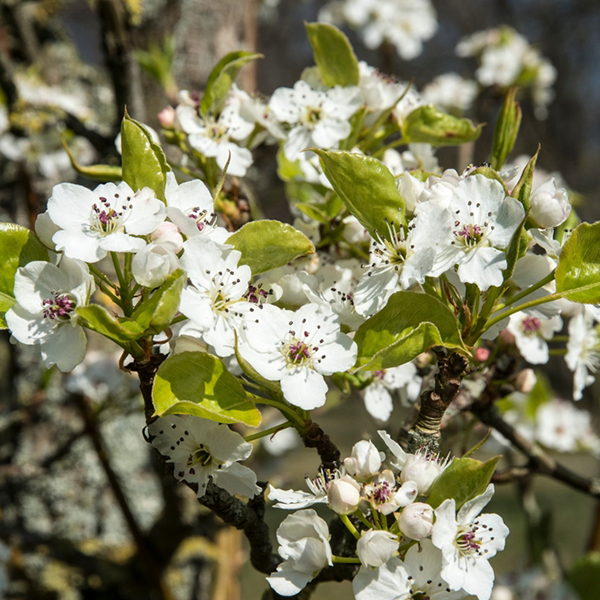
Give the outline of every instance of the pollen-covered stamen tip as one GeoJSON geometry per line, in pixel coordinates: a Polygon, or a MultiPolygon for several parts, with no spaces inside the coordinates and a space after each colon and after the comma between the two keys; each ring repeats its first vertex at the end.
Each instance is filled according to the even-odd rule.
{"type": "Polygon", "coordinates": [[[474,530],[469,530],[457,536],[456,541],[456,545],[461,553],[461,554],[466,555],[470,555],[479,552],[481,545],[481,539],[478,539],[474,530]]]}
{"type": "Polygon", "coordinates": [[[303,342],[299,341],[290,345],[289,348],[288,355],[291,361],[295,363],[301,363],[310,358],[310,348],[303,342]]]}
{"type": "Polygon", "coordinates": [[[528,316],[523,319],[522,324],[522,328],[524,333],[529,334],[537,333],[540,329],[541,325],[541,319],[534,317],[528,316]]]}

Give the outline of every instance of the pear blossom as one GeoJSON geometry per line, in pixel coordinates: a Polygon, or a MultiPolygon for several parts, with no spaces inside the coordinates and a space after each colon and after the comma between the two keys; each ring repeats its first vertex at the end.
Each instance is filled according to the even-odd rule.
{"type": "Polygon", "coordinates": [[[385,455],[377,450],[376,446],[369,440],[361,440],[354,445],[352,449],[351,456],[344,460],[344,465],[347,471],[358,478],[363,480],[368,479],[378,473],[385,455]]]}
{"type": "Polygon", "coordinates": [[[93,190],[72,183],[62,183],[53,188],[52,195],[48,202],[48,213],[53,223],[61,229],[51,236],[57,251],[63,251],[67,257],[79,259],[91,263],[99,261],[112,251],[119,252],[137,252],[146,245],[146,241],[138,236],[149,234],[156,229],[165,218],[165,207],[150,188],[144,188],[135,194],[124,181],[118,184],[108,183],[100,185],[93,190]]]}
{"type": "Polygon", "coordinates": [[[567,344],[567,352],[565,359],[569,368],[574,374],[573,400],[580,400],[583,396],[583,389],[594,383],[595,377],[590,373],[596,373],[600,365],[600,336],[594,327],[592,319],[583,310],[569,321],[569,340],[567,344]]]}
{"type": "Polygon", "coordinates": [[[471,80],[466,80],[456,73],[447,73],[437,77],[430,83],[423,88],[422,94],[426,102],[434,104],[441,110],[445,112],[451,112],[456,109],[461,113],[465,112],[470,108],[478,94],[478,87],[477,83],[471,80]]]}
{"type": "Polygon", "coordinates": [[[136,282],[141,285],[148,288],[154,288],[162,285],[171,273],[175,271],[179,265],[178,257],[169,245],[151,243],[146,246],[135,255],[131,264],[131,272],[136,282]]]}
{"type": "Polygon", "coordinates": [[[345,475],[340,478],[331,481],[328,487],[328,492],[327,496],[329,505],[332,510],[338,514],[345,515],[350,514],[356,511],[361,501],[361,487],[350,475],[345,475]]]}
{"type": "Polygon", "coordinates": [[[545,319],[529,315],[523,312],[519,312],[511,315],[507,329],[511,333],[515,336],[515,342],[523,358],[532,364],[545,364],[549,358],[549,350],[546,341],[552,339],[555,333],[561,330],[563,325],[562,320],[558,315],[549,319],[545,319]]]}
{"type": "Polygon", "coordinates": [[[240,465],[238,461],[246,460],[252,452],[252,445],[244,441],[241,435],[233,431],[226,425],[198,417],[190,416],[167,415],[156,420],[147,427],[152,438],[152,444],[169,462],[174,464],[174,474],[177,479],[197,484],[198,488],[198,497],[202,497],[210,480],[230,493],[249,497],[253,497],[262,491],[256,483],[257,479],[255,473],[247,467],[240,465]]]}
{"type": "Polygon", "coordinates": [[[295,161],[302,149],[313,146],[326,149],[336,147],[340,141],[348,137],[351,130],[349,119],[361,105],[360,89],[356,87],[335,87],[326,91],[314,90],[306,81],[300,80],[295,83],[294,88],[278,88],[270,99],[269,108],[278,120],[291,126],[287,139],[283,147],[286,158],[291,161],[295,161]]]}
{"type": "Polygon", "coordinates": [[[31,261],[26,266],[18,268],[15,276],[14,295],[16,302],[5,314],[6,322],[14,338],[25,345],[39,345],[42,358],[47,368],[56,365],[62,372],[69,372],[84,359],[87,342],[86,337],[76,312],[77,307],[86,305],[95,288],[93,279],[86,264],[79,260],[63,257],[58,265],[43,261],[31,261]]]}
{"type": "Polygon", "coordinates": [[[321,569],[328,565],[332,565],[332,552],[329,543],[329,531],[326,523],[313,509],[305,509],[288,516],[279,527],[276,534],[279,545],[278,552],[284,560],[267,580],[274,591],[283,596],[291,596],[299,593],[318,573],[321,569]]]}
{"type": "Polygon", "coordinates": [[[422,379],[417,373],[417,369],[414,363],[410,362],[396,367],[372,372],[373,382],[365,388],[364,399],[366,410],[376,419],[386,422],[392,413],[393,403],[391,392],[400,390],[401,397],[405,397],[410,402],[415,401],[419,395],[422,379]]]}
{"type": "Polygon", "coordinates": [[[218,356],[225,357],[234,354],[235,327],[240,326],[244,312],[254,310],[252,303],[245,300],[244,296],[247,292],[251,274],[250,267],[237,265],[242,253],[229,246],[218,244],[203,236],[195,236],[184,242],[184,253],[181,259],[181,265],[188,275],[190,282],[182,291],[180,309],[182,313],[190,319],[192,324],[184,326],[181,333],[200,331],[203,340],[214,347],[218,356]]]}
{"type": "Polygon", "coordinates": [[[568,199],[568,192],[563,188],[557,188],[554,178],[551,178],[532,191],[530,198],[530,209],[529,216],[538,228],[544,229],[553,228],[563,223],[568,217],[571,210],[571,206],[568,199]]]}
{"type": "Polygon", "coordinates": [[[419,502],[414,502],[403,509],[399,516],[397,516],[400,530],[404,536],[416,540],[422,540],[430,536],[432,531],[434,515],[432,507],[427,504],[419,502]]]}
{"type": "Polygon", "coordinates": [[[362,93],[365,104],[368,110],[377,113],[388,109],[397,104],[400,99],[407,90],[409,85],[407,82],[400,82],[370,66],[365,61],[359,61],[359,81],[358,85],[362,93]]]}
{"type": "Polygon", "coordinates": [[[369,500],[373,508],[384,515],[390,514],[399,508],[407,506],[415,500],[418,494],[418,490],[415,482],[407,482],[399,487],[392,471],[386,468],[374,478],[370,483],[365,485],[363,489],[365,497],[369,500]]]}
{"type": "Polygon", "coordinates": [[[476,284],[482,292],[493,286],[500,286],[504,280],[502,272],[507,266],[505,251],[508,246],[514,233],[526,215],[522,204],[515,199],[507,196],[501,184],[482,175],[472,175],[460,181],[454,190],[446,208],[441,211],[431,201],[418,206],[415,228],[428,227],[434,211],[443,212],[443,221],[438,228],[437,234],[433,233],[434,238],[441,240],[433,269],[429,274],[436,277],[456,264],[461,282],[476,284]]]}
{"type": "Polygon", "coordinates": [[[328,502],[328,493],[329,485],[334,481],[342,477],[342,473],[338,471],[321,470],[318,474],[316,478],[312,479],[307,475],[304,480],[311,493],[292,490],[284,490],[269,486],[268,499],[278,501],[273,507],[288,510],[295,510],[305,508],[314,504],[328,502]]]}
{"type": "Polygon", "coordinates": [[[324,376],[349,369],[356,361],[357,347],[350,337],[340,332],[339,319],[329,308],[311,304],[302,306],[297,312],[279,309],[273,305],[265,304],[260,311],[252,310],[244,324],[239,351],[243,358],[248,361],[259,374],[271,381],[280,381],[283,394],[288,402],[305,410],[311,410],[324,404],[327,387],[324,376]]]}
{"type": "Polygon", "coordinates": [[[479,600],[489,600],[493,586],[494,572],[488,561],[500,550],[504,549],[505,539],[509,532],[501,517],[495,514],[479,514],[493,496],[494,487],[491,483],[484,493],[466,502],[456,515],[455,499],[446,499],[435,511],[436,519],[432,532],[432,543],[442,551],[443,558],[441,575],[453,591],[462,589],[466,592],[477,596],[479,600]]]}
{"type": "Polygon", "coordinates": [[[379,567],[386,563],[398,550],[399,541],[397,536],[387,531],[371,529],[363,533],[357,543],[356,553],[363,565],[373,567],[379,567]]]}
{"type": "Polygon", "coordinates": [[[252,154],[250,150],[238,144],[250,136],[254,128],[254,124],[242,118],[239,113],[239,109],[230,105],[225,107],[218,117],[199,115],[197,109],[186,105],[179,105],[176,110],[177,119],[182,129],[188,136],[189,144],[202,155],[215,158],[216,162],[220,169],[224,168],[229,159],[228,174],[241,177],[245,176],[247,170],[253,161],[252,154]]]}

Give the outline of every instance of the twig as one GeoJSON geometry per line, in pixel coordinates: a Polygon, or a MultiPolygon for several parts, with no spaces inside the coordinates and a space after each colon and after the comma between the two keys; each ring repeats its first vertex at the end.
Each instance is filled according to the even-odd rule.
{"type": "Polygon", "coordinates": [[[548,476],[595,498],[600,499],[600,478],[589,479],[575,473],[558,463],[550,456],[543,451],[540,446],[529,441],[520,434],[508,423],[504,420],[495,406],[482,406],[475,403],[470,409],[485,424],[493,427],[506,438],[529,459],[527,467],[530,471],[548,476]]]}
{"type": "Polygon", "coordinates": [[[338,468],[340,463],[340,451],[332,441],[329,436],[325,433],[317,423],[310,422],[307,432],[301,435],[302,441],[306,447],[316,449],[321,459],[321,468],[328,470],[334,470],[338,468]]]}

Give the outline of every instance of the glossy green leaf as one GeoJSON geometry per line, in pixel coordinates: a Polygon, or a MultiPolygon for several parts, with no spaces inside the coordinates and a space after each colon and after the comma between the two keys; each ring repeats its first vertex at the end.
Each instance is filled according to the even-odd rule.
{"type": "Polygon", "coordinates": [[[153,398],[156,414],[162,416],[169,414],[190,414],[222,423],[243,423],[253,428],[261,423],[261,414],[252,402],[247,399],[246,394],[240,383],[226,368],[222,361],[208,353],[198,352],[183,352],[169,357],[160,367],[156,375],[153,390],[153,398]]]}
{"type": "Polygon", "coordinates": [[[312,243],[304,234],[291,226],[277,221],[262,220],[248,223],[228,238],[227,243],[234,246],[242,255],[239,264],[249,265],[254,275],[283,266],[295,258],[312,253],[316,250],[312,243]]]}
{"type": "Polygon", "coordinates": [[[319,68],[324,84],[331,87],[338,85],[343,86],[359,85],[359,71],[358,62],[351,45],[346,35],[333,25],[326,23],[306,23],[305,26],[308,38],[313,50],[313,54],[315,62],[319,68]]]}
{"type": "Polygon", "coordinates": [[[138,323],[144,329],[149,329],[153,335],[162,331],[170,325],[178,310],[182,290],[187,278],[186,273],[179,269],[172,273],[162,285],[153,292],[151,296],[138,306],[132,315],[132,319],[138,323]]]}
{"type": "Polygon", "coordinates": [[[343,151],[327,151],[314,148],[310,150],[318,154],[325,174],[336,192],[348,209],[372,235],[376,230],[382,237],[389,239],[388,223],[404,222],[404,202],[397,188],[395,180],[389,169],[378,160],[372,157],[343,151]]]}
{"type": "Polygon", "coordinates": [[[437,298],[423,293],[408,291],[401,291],[392,295],[383,309],[360,326],[355,335],[354,340],[358,346],[358,355],[356,368],[371,370],[388,369],[408,362],[420,354],[435,346],[443,346],[461,353],[468,354],[460,335],[457,319],[449,308],[437,298]]]}
{"type": "Polygon", "coordinates": [[[600,221],[593,224],[583,223],[576,228],[563,247],[556,273],[556,291],[563,294],[565,298],[574,302],[594,304],[600,302],[600,221]]]}
{"type": "Polygon", "coordinates": [[[170,169],[163,151],[159,144],[155,143],[144,125],[132,119],[126,113],[121,124],[122,166],[123,179],[135,192],[145,187],[151,188],[155,193],[157,197],[164,201],[164,191],[166,180],[166,174],[170,169]]]}
{"type": "Polygon", "coordinates": [[[531,195],[533,178],[536,163],[539,153],[539,146],[538,149],[533,157],[530,159],[525,167],[517,184],[511,193],[512,197],[520,201],[526,212],[529,210],[530,204],[529,200],[531,195]]]}
{"type": "Polygon", "coordinates": [[[445,500],[455,498],[457,511],[468,501],[482,494],[490,483],[500,456],[496,456],[484,462],[470,458],[456,458],[433,483],[427,502],[435,509],[445,500]]]}
{"type": "Polygon", "coordinates": [[[134,321],[126,318],[119,318],[110,313],[107,309],[102,306],[96,304],[92,304],[87,306],[81,306],[76,308],[77,314],[86,320],[86,323],[89,328],[111,339],[120,345],[139,339],[144,335],[145,329],[134,321]]]}
{"type": "Polygon", "coordinates": [[[515,99],[517,91],[516,86],[508,90],[497,120],[494,132],[492,146],[491,165],[493,169],[498,170],[502,167],[507,157],[513,149],[520,126],[522,115],[520,105],[515,99]]]}
{"type": "Polygon", "coordinates": [[[263,56],[262,55],[243,51],[235,51],[227,54],[220,60],[210,73],[200,106],[200,111],[204,114],[218,114],[222,109],[229,91],[239,72],[243,66],[263,56]]]}
{"type": "Polygon", "coordinates": [[[434,105],[425,105],[414,110],[407,116],[402,125],[402,133],[403,141],[417,143],[428,143],[434,146],[440,146],[457,145],[476,140],[481,133],[482,125],[475,127],[469,119],[456,117],[439,111],[434,105]]]}
{"type": "Polygon", "coordinates": [[[70,160],[72,167],[81,175],[89,179],[103,181],[101,182],[115,181],[119,182],[123,180],[122,166],[102,165],[104,164],[92,165],[80,165],[75,159],[70,150],[66,141],[63,136],[63,146],[70,160]]]}
{"type": "Polygon", "coordinates": [[[4,313],[14,304],[13,292],[15,275],[18,268],[26,265],[30,262],[38,260],[48,261],[48,251],[38,238],[35,233],[28,229],[12,223],[0,223],[0,329],[5,329],[4,313]]]}
{"type": "Polygon", "coordinates": [[[567,574],[567,578],[572,587],[577,593],[580,600],[598,600],[599,593],[600,571],[600,552],[595,551],[587,554],[576,561],[567,574]]]}

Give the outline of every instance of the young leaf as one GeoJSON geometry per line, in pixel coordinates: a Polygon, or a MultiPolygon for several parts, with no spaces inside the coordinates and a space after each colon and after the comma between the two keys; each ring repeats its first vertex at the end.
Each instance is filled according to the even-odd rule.
{"type": "Polygon", "coordinates": [[[388,223],[404,222],[404,202],[397,188],[395,180],[389,169],[378,160],[372,157],[343,151],[328,151],[311,148],[319,156],[324,173],[347,208],[371,234],[376,231],[383,237],[390,239],[388,223]]]}
{"type": "Polygon", "coordinates": [[[181,292],[188,276],[180,269],[176,269],[160,287],[153,292],[151,297],[140,304],[136,309],[132,315],[132,319],[138,323],[143,329],[148,330],[153,334],[159,333],[170,325],[178,310],[181,292]]]}
{"type": "Polygon", "coordinates": [[[434,508],[438,507],[445,499],[455,498],[457,511],[468,501],[482,494],[490,483],[500,456],[496,456],[484,462],[469,458],[456,458],[433,483],[427,502],[434,508]]]}
{"type": "Polygon", "coordinates": [[[108,310],[101,306],[96,304],[92,304],[87,306],[80,306],[75,309],[78,315],[85,319],[88,327],[121,345],[140,339],[145,334],[145,329],[134,321],[126,318],[118,318],[111,314],[108,310]]]}
{"type": "Polygon", "coordinates": [[[500,170],[505,160],[512,150],[519,130],[522,115],[520,105],[515,99],[518,88],[514,87],[508,90],[497,120],[494,132],[492,147],[491,165],[493,170],[500,170]]]}
{"type": "Polygon", "coordinates": [[[101,164],[95,165],[81,165],[76,161],[69,148],[65,138],[63,136],[62,140],[63,146],[70,160],[72,167],[81,175],[89,179],[103,181],[101,182],[114,181],[123,181],[122,167],[118,166],[106,165],[101,164]]]}
{"type": "Polygon", "coordinates": [[[538,146],[538,149],[533,157],[529,161],[525,167],[517,184],[511,193],[512,197],[520,201],[526,211],[528,211],[530,206],[529,198],[531,194],[534,171],[540,148],[538,146]]]}
{"type": "Polygon", "coordinates": [[[435,346],[443,346],[463,353],[468,354],[460,335],[456,318],[450,309],[438,299],[423,293],[407,291],[400,291],[391,296],[387,304],[381,311],[361,325],[355,335],[354,340],[358,346],[358,354],[356,369],[378,370],[394,367],[408,362],[421,353],[435,346]]]}
{"type": "Polygon", "coordinates": [[[121,126],[122,162],[123,179],[135,192],[147,186],[154,191],[157,197],[164,201],[164,192],[166,180],[166,174],[170,169],[163,151],[159,144],[154,141],[145,126],[131,118],[125,113],[121,126]]]}
{"type": "Polygon", "coordinates": [[[583,223],[576,228],[565,244],[561,253],[559,264],[556,271],[556,293],[562,293],[565,298],[574,302],[594,304],[600,302],[600,221],[593,224],[583,223]]]}
{"type": "Polygon", "coordinates": [[[222,109],[229,91],[234,81],[242,67],[258,58],[262,58],[262,54],[255,54],[243,51],[235,51],[227,54],[220,60],[210,73],[200,106],[200,112],[205,115],[209,114],[218,114],[222,109]]]}
{"type": "Polygon", "coordinates": [[[593,551],[578,559],[567,574],[567,579],[581,600],[598,600],[598,583],[600,580],[600,552],[593,551]]]}
{"type": "Polygon", "coordinates": [[[243,254],[238,264],[250,266],[253,275],[265,272],[271,269],[283,266],[295,258],[312,253],[316,250],[313,245],[305,235],[291,226],[277,221],[263,220],[249,222],[227,239],[227,243],[233,246],[243,254]]]}
{"type": "Polygon", "coordinates": [[[14,280],[17,269],[33,261],[39,260],[48,261],[48,252],[46,248],[37,237],[35,233],[26,228],[10,223],[0,223],[0,263],[1,267],[0,272],[0,329],[5,329],[4,315],[14,303],[14,280]]]}
{"type": "Polygon", "coordinates": [[[458,145],[475,140],[479,137],[482,127],[481,123],[476,128],[469,119],[456,117],[439,111],[434,105],[425,105],[414,110],[407,116],[402,125],[402,137],[404,142],[423,143],[428,143],[434,146],[458,145]]]}
{"type": "Polygon", "coordinates": [[[160,367],[156,375],[153,390],[153,398],[156,414],[162,416],[169,414],[190,414],[222,423],[243,423],[251,427],[257,427],[261,421],[261,415],[252,402],[247,399],[246,394],[240,383],[226,368],[222,361],[208,353],[198,352],[183,352],[169,357],[160,367]]]}
{"type": "Polygon", "coordinates": [[[358,62],[351,45],[346,35],[333,25],[325,23],[306,23],[305,26],[308,38],[313,50],[314,60],[320,70],[323,81],[327,86],[333,87],[337,85],[344,86],[358,85],[359,79],[359,71],[358,62]]]}

